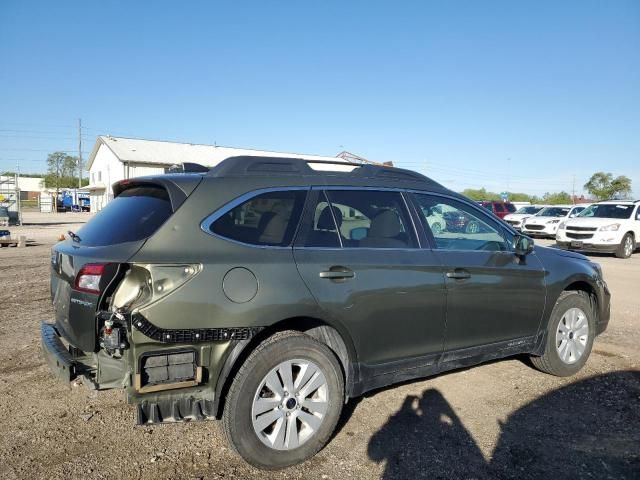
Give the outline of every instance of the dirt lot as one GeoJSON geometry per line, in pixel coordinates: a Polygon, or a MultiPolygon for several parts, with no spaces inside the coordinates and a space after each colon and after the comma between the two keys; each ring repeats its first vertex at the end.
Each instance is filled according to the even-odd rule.
{"type": "Polygon", "coordinates": [[[126,404],[121,391],[97,392],[59,383],[49,373],[39,353],[39,321],[52,318],[48,286],[49,249],[59,233],[75,228],[87,215],[60,217],[52,221],[47,215],[25,215],[25,222],[40,223],[12,229],[16,234],[23,231],[43,244],[34,247],[0,249],[0,465],[0,479],[79,478],[210,478],[412,479],[417,478],[639,478],[640,469],[640,252],[627,261],[605,256],[592,257],[601,264],[613,294],[612,320],[608,331],[597,339],[590,361],[576,378],[560,379],[534,371],[523,359],[510,359],[377,391],[347,405],[337,435],[321,453],[305,464],[280,472],[258,472],[245,464],[227,448],[218,422],[135,427],[133,407],[126,404]]]}

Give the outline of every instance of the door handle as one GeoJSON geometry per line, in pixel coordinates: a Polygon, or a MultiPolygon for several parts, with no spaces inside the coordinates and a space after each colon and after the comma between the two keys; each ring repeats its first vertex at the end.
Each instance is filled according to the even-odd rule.
{"type": "Polygon", "coordinates": [[[446,273],[446,277],[449,278],[457,280],[470,279],[471,275],[468,271],[461,269],[455,269],[455,270],[447,272],[446,273]]]}
{"type": "Polygon", "coordinates": [[[355,274],[352,270],[342,267],[332,267],[327,271],[323,271],[319,273],[320,278],[324,278],[328,279],[337,280],[350,278],[354,278],[355,274]]]}

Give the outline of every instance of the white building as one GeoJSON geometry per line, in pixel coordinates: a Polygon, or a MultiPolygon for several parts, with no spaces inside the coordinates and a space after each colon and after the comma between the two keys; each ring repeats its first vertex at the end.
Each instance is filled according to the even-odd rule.
{"type": "Polygon", "coordinates": [[[124,179],[148,175],[162,174],[169,166],[190,162],[212,167],[229,157],[247,155],[259,155],[318,160],[345,161],[341,158],[267,151],[207,145],[103,136],[99,136],[91,153],[87,165],[89,172],[89,187],[91,198],[91,212],[100,211],[113,197],[111,187],[113,183],[124,179]]]}

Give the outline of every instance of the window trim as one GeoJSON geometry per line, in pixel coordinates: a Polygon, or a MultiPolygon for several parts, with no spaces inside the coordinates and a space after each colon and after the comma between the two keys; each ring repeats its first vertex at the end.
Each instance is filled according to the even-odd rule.
{"type": "Polygon", "coordinates": [[[496,222],[497,216],[495,219],[493,214],[489,215],[486,208],[480,205],[476,205],[472,203],[456,197],[449,195],[426,191],[410,190],[411,200],[414,205],[414,209],[424,233],[430,244],[430,249],[434,250],[458,252],[493,253],[513,253],[514,249],[512,239],[516,235],[507,228],[504,228],[501,221],[496,222]],[[467,206],[479,213],[480,218],[495,229],[503,237],[503,241],[506,249],[501,251],[456,249],[454,250],[442,249],[438,247],[432,232],[428,225],[425,226],[426,219],[420,213],[418,200],[414,195],[428,195],[434,197],[438,197],[455,201],[467,206]]]}
{"type": "Polygon", "coordinates": [[[267,193],[295,191],[304,191],[308,192],[312,189],[308,186],[285,186],[283,187],[271,187],[253,190],[239,196],[227,203],[210,214],[200,222],[200,229],[206,234],[222,240],[240,245],[254,248],[271,249],[291,249],[295,242],[308,196],[308,193],[305,198],[305,203],[292,238],[290,244],[286,246],[270,245],[260,245],[248,243],[223,236],[216,233],[211,230],[213,223],[233,209],[258,196],[267,193]]]}

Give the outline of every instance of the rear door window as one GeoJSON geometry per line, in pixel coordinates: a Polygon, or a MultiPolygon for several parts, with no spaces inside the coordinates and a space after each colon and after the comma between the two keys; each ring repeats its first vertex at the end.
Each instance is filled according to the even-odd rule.
{"type": "Polygon", "coordinates": [[[80,244],[84,246],[102,246],[143,240],[155,233],[158,229],[173,213],[169,197],[165,189],[159,186],[148,185],[144,186],[133,186],[123,191],[81,228],[76,233],[80,239],[80,244]]]}
{"type": "Polygon", "coordinates": [[[248,244],[264,246],[286,246],[290,245],[299,221],[306,195],[306,191],[298,190],[284,190],[259,194],[225,212],[213,222],[210,228],[211,232],[226,238],[248,244]]]}
{"type": "Polygon", "coordinates": [[[306,247],[341,248],[341,242],[338,233],[336,222],[342,224],[342,211],[336,207],[332,207],[329,203],[324,191],[315,191],[310,194],[309,200],[311,212],[311,216],[305,223],[311,222],[310,225],[305,225],[302,229],[302,236],[300,244],[306,247]]]}
{"type": "Polygon", "coordinates": [[[327,190],[326,194],[333,209],[341,212],[335,216],[343,248],[417,248],[417,243],[410,218],[403,200],[402,196],[399,192],[366,190],[327,190]]]}

